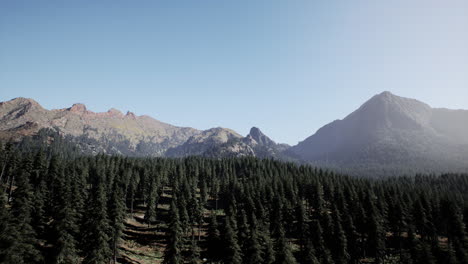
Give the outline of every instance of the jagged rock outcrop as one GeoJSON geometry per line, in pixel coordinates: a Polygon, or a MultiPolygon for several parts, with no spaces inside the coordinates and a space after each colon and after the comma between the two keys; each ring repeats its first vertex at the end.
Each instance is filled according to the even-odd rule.
{"type": "Polygon", "coordinates": [[[240,139],[243,137],[231,129],[224,128],[218,127],[203,131],[200,133],[191,137],[183,144],[179,146],[172,148],[167,151],[166,155],[170,157],[181,157],[197,155],[208,155],[207,151],[218,147],[231,141],[240,139]]]}
{"type": "Polygon", "coordinates": [[[260,129],[253,127],[250,132],[246,137],[241,137],[238,135],[224,142],[220,142],[212,145],[208,148],[206,148],[202,155],[214,157],[231,157],[254,156],[261,158],[291,159],[288,157],[283,155],[283,152],[290,147],[285,144],[278,144],[276,143],[260,131],[260,129]]]}

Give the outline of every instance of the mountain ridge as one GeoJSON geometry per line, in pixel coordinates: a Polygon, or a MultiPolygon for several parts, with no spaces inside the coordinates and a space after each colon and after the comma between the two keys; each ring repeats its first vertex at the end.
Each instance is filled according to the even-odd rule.
{"type": "Polygon", "coordinates": [[[106,112],[96,113],[87,109],[86,105],[77,103],[68,108],[48,110],[32,99],[20,97],[0,103],[0,137],[18,139],[27,136],[34,136],[40,129],[54,129],[60,134],[72,136],[93,146],[94,153],[120,154],[134,156],[152,156],[183,157],[196,155],[210,157],[230,157],[253,156],[261,158],[271,158],[313,164],[317,166],[335,169],[352,174],[356,171],[362,175],[381,174],[383,170],[385,175],[402,172],[468,171],[468,166],[464,164],[468,157],[468,110],[459,109],[435,108],[415,99],[401,97],[386,91],[372,97],[355,110],[342,119],[338,119],[323,126],[313,134],[294,146],[276,143],[255,126],[251,128],[249,134],[243,136],[231,129],[218,127],[202,130],[186,127],[180,127],[165,123],[146,115],[138,116],[129,111],[125,114],[113,107],[106,112]]]}
{"type": "MultiPolygon", "coordinates": [[[[115,141],[117,143],[125,141],[129,149],[135,151],[139,144],[151,144],[154,149],[152,154],[156,156],[161,155],[169,148],[184,142],[191,136],[200,133],[200,131],[189,127],[179,127],[168,124],[147,116],[137,116],[129,111],[125,116],[120,110],[112,108],[105,112],[96,113],[88,110],[84,104],[77,103],[68,108],[48,110],[44,109],[41,105],[32,99],[20,97],[4,102],[0,103],[0,131],[12,131],[17,130],[17,138],[26,135],[35,134],[42,128],[58,129],[62,134],[76,137],[85,135],[90,138],[102,141],[105,140],[115,141]],[[25,124],[31,124],[28,130],[18,130],[25,124]]],[[[5,137],[12,137],[7,133],[3,133],[5,137]]]]}
{"type": "MultiPolygon", "coordinates": [[[[468,158],[468,127],[460,122],[446,122],[447,117],[442,116],[441,111],[417,100],[396,96],[389,92],[384,92],[371,98],[355,111],[348,115],[344,119],[334,121],[321,128],[315,133],[289,150],[294,155],[299,157],[304,161],[332,167],[345,168],[356,166],[364,166],[379,164],[390,167],[409,168],[419,170],[429,169],[434,171],[451,170],[465,170],[464,160],[468,158]],[[441,164],[437,169],[433,164],[441,164]],[[454,139],[454,135],[458,136],[458,139],[454,139]]],[[[468,111],[460,111],[457,120],[468,120],[468,111]]],[[[451,111],[444,111],[445,115],[451,116],[451,111]]]]}

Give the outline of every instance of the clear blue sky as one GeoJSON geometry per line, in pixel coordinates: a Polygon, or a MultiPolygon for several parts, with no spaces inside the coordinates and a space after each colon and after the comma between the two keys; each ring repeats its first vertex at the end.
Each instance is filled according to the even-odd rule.
{"type": "Polygon", "coordinates": [[[111,0],[89,1],[40,1],[2,0],[0,4],[0,102],[21,96],[33,98],[47,108],[65,108],[76,102],[85,103],[90,110],[101,112],[113,107],[125,111],[130,110],[139,115],[147,114],[167,123],[204,129],[217,126],[229,127],[245,135],[252,126],[257,126],[276,141],[294,144],[312,134],[323,125],[335,119],[341,119],[375,94],[388,90],[399,95],[416,98],[437,107],[468,108],[468,1],[436,0],[349,1],[273,0],[258,1],[254,0],[128,1],[111,0]]]}

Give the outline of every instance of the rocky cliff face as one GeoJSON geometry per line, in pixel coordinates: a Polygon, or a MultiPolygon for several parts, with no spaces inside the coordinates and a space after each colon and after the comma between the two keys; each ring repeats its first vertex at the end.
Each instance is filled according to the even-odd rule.
{"type": "Polygon", "coordinates": [[[46,110],[33,100],[24,98],[17,98],[6,102],[0,103],[0,130],[3,137],[16,138],[27,135],[32,135],[38,132],[42,128],[52,128],[57,130],[64,135],[69,135],[79,137],[85,136],[103,143],[118,146],[123,146],[138,155],[138,149],[144,148],[149,149],[145,146],[151,146],[151,150],[147,154],[155,156],[160,156],[164,154],[167,149],[177,146],[185,142],[189,138],[200,133],[198,130],[186,127],[178,127],[164,123],[147,116],[137,116],[130,112],[124,114],[118,110],[112,109],[103,113],[97,113],[87,110],[86,106],[82,104],[74,104],[71,108],[52,110],[46,110]]]}
{"type": "Polygon", "coordinates": [[[289,146],[285,144],[278,144],[261,132],[259,128],[253,127],[250,132],[246,137],[239,137],[241,136],[234,137],[220,144],[216,144],[207,149],[203,154],[204,156],[219,157],[231,157],[254,156],[261,158],[267,158],[288,159],[290,158],[282,154],[289,146]]]}
{"type": "Polygon", "coordinates": [[[191,137],[184,143],[179,146],[172,148],[167,151],[166,155],[170,157],[181,157],[197,155],[209,155],[208,153],[213,149],[217,148],[226,143],[242,138],[242,136],[230,129],[218,127],[203,131],[200,133],[191,137]]]}

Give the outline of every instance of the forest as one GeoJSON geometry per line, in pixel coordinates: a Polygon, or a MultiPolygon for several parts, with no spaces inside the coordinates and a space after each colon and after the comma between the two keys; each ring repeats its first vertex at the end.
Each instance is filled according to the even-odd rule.
{"type": "Polygon", "coordinates": [[[271,264],[316,263],[336,264],[353,263],[456,263],[461,264],[468,263],[468,242],[467,238],[468,212],[468,175],[455,174],[435,175],[420,175],[373,179],[347,176],[309,166],[251,157],[213,159],[194,157],[176,159],[162,158],[143,158],[105,155],[76,155],[64,141],[55,140],[53,144],[14,143],[6,142],[0,144],[0,263],[233,263],[271,264]],[[143,253],[135,249],[145,248],[143,253]]]}

